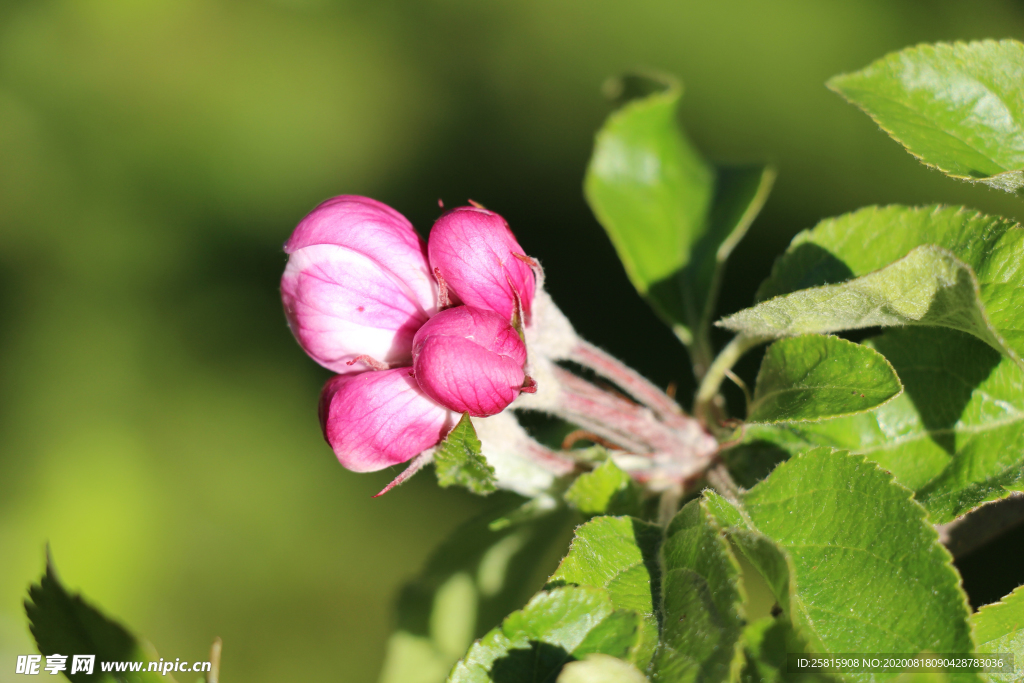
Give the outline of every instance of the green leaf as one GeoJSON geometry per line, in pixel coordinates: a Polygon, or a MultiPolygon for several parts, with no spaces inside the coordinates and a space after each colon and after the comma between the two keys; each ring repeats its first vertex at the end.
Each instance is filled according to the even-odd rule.
{"type": "Polygon", "coordinates": [[[615,610],[607,591],[598,588],[565,586],[539,593],[521,610],[512,613],[498,626],[474,644],[463,659],[456,665],[448,679],[449,683],[500,683],[514,681],[518,683],[549,683],[555,680],[565,664],[595,653],[624,658],[635,645],[641,617],[634,612],[615,610]]]}
{"type": "Polygon", "coordinates": [[[663,586],[663,624],[662,641],[654,661],[655,680],[723,682],[734,679],[742,662],[741,639],[744,622],[742,606],[745,597],[742,591],[739,566],[719,525],[702,500],[694,500],[684,506],[669,525],[662,551],[665,575],[663,586]]]}
{"type": "Polygon", "coordinates": [[[773,186],[776,173],[773,168],[761,165],[735,167],[721,166],[717,168],[715,190],[706,230],[693,246],[690,260],[681,272],[681,284],[683,293],[684,313],[689,329],[698,331],[696,336],[706,337],[715,313],[715,309],[726,263],[733,250],[743,238],[764,204],[773,186]]]}
{"type": "Polygon", "coordinates": [[[985,318],[979,283],[970,268],[948,251],[933,245],[922,245],[911,250],[906,256],[875,272],[843,283],[802,290],[772,299],[733,315],[722,321],[724,327],[753,336],[777,337],[819,332],[825,333],[879,326],[883,327],[909,325],[944,326],[974,334],[994,347],[1012,353],[985,318]]]}
{"type": "Polygon", "coordinates": [[[732,330],[760,336],[777,337],[879,326],[925,325],[946,327],[970,333],[1024,366],[1024,261],[1024,228],[1005,219],[957,208],[888,206],[883,208],[871,207],[822,222],[813,229],[798,234],[757,293],[760,304],[733,315],[718,323],[732,330]]]}
{"type": "MultiPolygon", "coordinates": [[[[773,469],[792,455],[812,447],[808,442],[790,431],[791,424],[770,425],[764,424],[749,424],[743,429],[742,441],[722,451],[720,456],[736,483],[743,488],[749,489],[768,476],[773,469]]],[[[836,421],[829,421],[822,424],[831,424],[836,421]]]]}
{"type": "Polygon", "coordinates": [[[777,341],[768,348],[759,371],[748,420],[752,422],[792,422],[815,421],[838,416],[865,412],[884,404],[902,392],[902,386],[894,370],[885,357],[868,347],[835,337],[816,335],[805,335],[777,341]]]}
{"type": "Polygon", "coordinates": [[[647,667],[658,641],[658,622],[655,613],[659,603],[660,572],[657,555],[661,540],[661,528],[633,517],[596,517],[579,527],[568,553],[549,580],[548,588],[568,584],[606,589],[615,608],[638,613],[642,619],[635,649],[629,658],[643,668],[647,667]]]}
{"type": "MultiPolygon", "coordinates": [[[[768,478],[740,497],[742,505],[731,516],[744,521],[726,530],[739,549],[762,574],[798,633],[812,651],[823,653],[920,653],[970,653],[973,649],[968,619],[969,609],[950,556],[927,519],[923,508],[888,474],[862,458],[820,448],[796,456],[776,468],[768,478]]],[[[851,680],[886,679],[886,674],[847,675],[851,680]]]]}
{"type": "Polygon", "coordinates": [[[433,457],[439,485],[445,488],[454,485],[462,486],[477,494],[486,495],[496,490],[496,481],[493,468],[487,462],[481,451],[481,443],[477,436],[469,415],[465,413],[458,423],[437,447],[433,457]]]}
{"type": "Polygon", "coordinates": [[[436,550],[419,576],[402,589],[397,606],[398,623],[388,642],[380,683],[442,683],[460,657],[464,655],[474,639],[483,635],[512,611],[526,602],[543,583],[550,566],[544,562],[553,548],[560,547],[571,528],[571,515],[562,510],[531,518],[529,522],[516,525],[509,524],[496,529],[490,520],[514,510],[519,500],[501,493],[509,499],[496,510],[486,513],[459,528],[436,550]]]}
{"type": "Polygon", "coordinates": [[[557,683],[647,683],[647,679],[642,672],[629,662],[605,654],[590,654],[583,660],[571,662],[565,666],[557,679],[557,683]]]}
{"type": "Polygon", "coordinates": [[[634,286],[687,345],[693,342],[695,332],[711,319],[723,262],[754,220],[769,193],[775,172],[762,166],[714,171],[692,147],[675,120],[683,88],[674,80],[631,76],[618,81],[619,90],[640,89],[640,94],[611,115],[597,135],[585,182],[585,192],[589,204],[612,241],[634,286]]]}
{"type": "Polygon", "coordinates": [[[787,655],[791,653],[806,653],[805,646],[800,640],[789,621],[784,617],[774,618],[766,617],[748,625],[744,632],[745,664],[740,677],[740,683],[825,683],[835,680],[820,672],[792,673],[788,671],[787,655]]]}
{"type": "MultiPolygon", "coordinates": [[[[1016,670],[1020,671],[1021,664],[1024,660],[1024,585],[1016,589],[997,603],[984,606],[970,618],[977,652],[982,654],[1011,653],[1014,658],[1016,670]]],[[[1013,674],[986,674],[989,679],[995,681],[1011,681],[1019,677],[1019,673],[1013,674]]]]}
{"type": "Polygon", "coordinates": [[[638,515],[641,505],[641,489],[632,478],[615,465],[608,457],[603,463],[590,472],[580,475],[567,490],[564,497],[568,503],[584,514],[589,515],[607,514],[616,515],[638,515]]]}
{"type": "Polygon", "coordinates": [[[46,571],[38,584],[30,586],[25,606],[31,630],[42,655],[61,654],[67,656],[65,675],[75,683],[100,680],[115,680],[127,683],[155,683],[159,681],[174,681],[173,677],[162,675],[158,672],[130,672],[101,675],[101,662],[116,661],[154,661],[158,659],[123,626],[107,617],[77,594],[69,594],[59,580],[52,562],[48,556],[46,571]],[[93,676],[79,672],[71,675],[72,657],[76,655],[96,655],[93,676]]]}
{"type": "MultiPolygon", "coordinates": [[[[895,329],[864,343],[885,355],[904,383],[904,394],[870,413],[817,423],[783,425],[770,437],[762,428],[759,439],[772,439],[777,447],[796,452],[818,444],[862,454],[892,473],[901,484],[914,491],[918,501],[926,508],[933,523],[946,523],[988,501],[1004,498],[1012,491],[1024,489],[1024,372],[1016,364],[970,336],[955,331],[932,328],[895,329]]],[[[727,460],[736,463],[737,455],[726,456],[727,460]]]]}
{"type": "Polygon", "coordinates": [[[957,179],[983,183],[1010,192],[1018,192],[1024,183],[1024,45],[1014,40],[922,45],[890,54],[858,72],[836,76],[827,85],[865,112],[892,137],[923,163],[957,179]]]}

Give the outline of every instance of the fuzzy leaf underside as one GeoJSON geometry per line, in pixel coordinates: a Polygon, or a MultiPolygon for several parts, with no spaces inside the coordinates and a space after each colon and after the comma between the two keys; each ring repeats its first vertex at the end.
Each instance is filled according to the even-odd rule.
{"type": "Polygon", "coordinates": [[[876,326],[920,325],[953,328],[974,335],[1024,367],[1024,247],[1024,228],[1010,221],[962,209],[942,207],[913,208],[898,206],[870,207],[822,222],[815,228],[798,234],[775,264],[770,277],[760,286],[757,297],[761,303],[724,319],[720,324],[735,331],[771,337],[830,332],[876,326]]]}
{"type": "Polygon", "coordinates": [[[892,137],[923,163],[958,179],[981,183],[1010,192],[1019,192],[1024,186],[1024,45],[1014,40],[985,41],[966,43],[921,45],[890,54],[859,71],[834,77],[827,85],[865,112],[892,137]]]}
{"type": "Polygon", "coordinates": [[[777,341],[768,348],[759,371],[748,421],[770,423],[815,421],[868,411],[886,403],[902,392],[902,386],[894,370],[885,357],[868,347],[831,336],[805,335],[777,341]]]}

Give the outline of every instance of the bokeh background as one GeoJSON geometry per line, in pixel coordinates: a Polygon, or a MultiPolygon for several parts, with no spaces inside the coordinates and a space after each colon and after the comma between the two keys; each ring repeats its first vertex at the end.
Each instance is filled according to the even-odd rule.
{"type": "MultiPolygon", "coordinates": [[[[887,52],[922,41],[1024,37],[1024,5],[1008,1],[771,1],[385,0],[367,3],[321,0],[4,0],[0,5],[0,681],[13,680],[14,655],[33,651],[22,608],[26,586],[42,572],[47,541],[64,581],[148,638],[165,658],[204,659],[214,636],[224,638],[223,681],[374,681],[380,665],[395,592],[447,533],[485,504],[461,492],[439,490],[427,473],[380,500],[370,498],[394,473],[355,475],[340,468],[319,435],[315,401],[325,376],[292,342],[280,310],[276,285],[285,261],[280,246],[298,220],[320,200],[343,192],[385,200],[426,231],[440,209],[474,199],[506,215],[528,252],[544,261],[554,297],[585,336],[626,359],[662,386],[675,380],[683,397],[694,388],[682,349],[634,293],[582,198],[581,182],[594,132],[610,109],[599,93],[603,79],[628,68],[650,67],[678,74],[687,86],[681,117],[697,146],[713,161],[772,161],[780,170],[776,190],[728,269],[721,312],[742,308],[790,236],[820,219],[872,203],[963,203],[1012,217],[1024,216],[1020,199],[929,172],[822,84],[835,73],[859,68],[887,52]]],[[[973,601],[996,599],[1024,578],[1009,558],[1024,540],[1012,534],[960,564],[973,601]]],[[[740,367],[748,376],[757,369],[754,357],[740,367]]]]}

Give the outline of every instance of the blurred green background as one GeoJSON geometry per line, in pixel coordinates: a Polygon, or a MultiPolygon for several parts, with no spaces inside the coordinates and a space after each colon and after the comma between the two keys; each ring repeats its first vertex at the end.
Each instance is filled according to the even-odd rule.
{"type": "MultiPolygon", "coordinates": [[[[299,219],[320,200],[339,193],[365,193],[397,207],[425,232],[440,209],[474,199],[506,215],[527,251],[545,262],[553,295],[584,335],[624,358],[662,385],[676,380],[685,396],[693,387],[681,348],[633,292],[580,192],[593,134],[610,109],[599,93],[603,79],[624,69],[647,66],[678,74],[688,87],[681,114],[693,140],[713,161],[773,161],[781,171],[775,192],[728,270],[721,311],[743,308],[791,235],[819,219],[871,203],[960,202],[1015,218],[1024,215],[1019,199],[929,172],[822,84],[834,73],[860,68],[886,52],[922,41],[1024,36],[1024,7],[1018,2],[893,0],[833,2],[798,0],[691,2],[392,0],[364,3],[319,0],[3,0],[0,23],[0,681],[14,680],[14,655],[33,651],[21,605],[28,583],[40,575],[47,541],[64,580],[153,642],[163,657],[203,660],[215,635],[224,638],[224,681],[374,681],[380,665],[395,591],[449,531],[484,505],[465,493],[439,490],[428,474],[377,501],[370,498],[394,473],[358,475],[342,470],[321,438],[315,412],[318,391],[327,374],[308,360],[288,335],[276,288],[285,259],[279,248],[299,219]]],[[[981,585],[1001,564],[987,559],[969,579],[981,585]]],[[[757,369],[754,357],[740,367],[748,376],[757,369]]]]}

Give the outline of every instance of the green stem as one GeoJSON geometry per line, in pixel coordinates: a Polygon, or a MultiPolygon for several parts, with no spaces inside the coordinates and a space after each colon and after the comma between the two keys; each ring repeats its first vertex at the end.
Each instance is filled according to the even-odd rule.
{"type": "Polygon", "coordinates": [[[708,368],[701,381],[695,399],[694,414],[705,420],[709,414],[709,408],[719,393],[719,389],[727,374],[739,359],[744,354],[752,348],[768,340],[767,337],[740,335],[733,338],[721,351],[708,368]]]}
{"type": "Polygon", "coordinates": [[[692,363],[695,376],[699,382],[704,378],[712,361],[713,355],[713,348],[710,342],[706,329],[701,329],[691,343],[687,344],[691,355],[692,363]]]}

